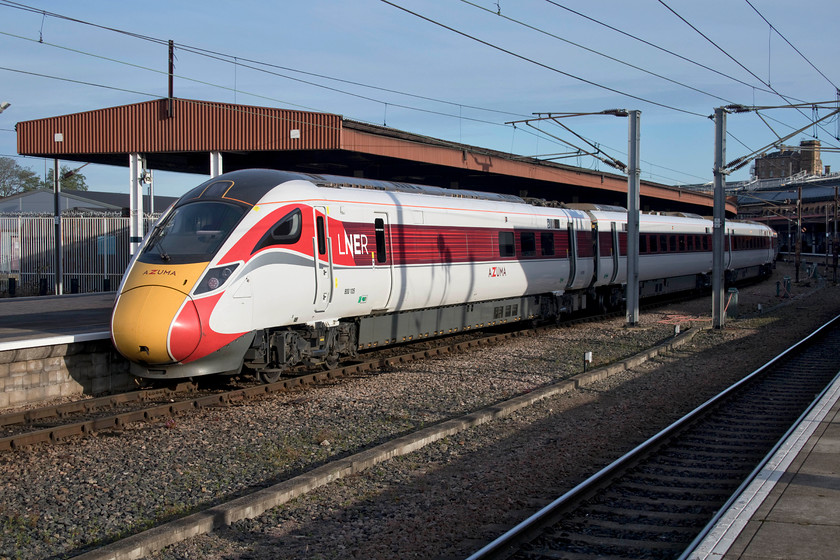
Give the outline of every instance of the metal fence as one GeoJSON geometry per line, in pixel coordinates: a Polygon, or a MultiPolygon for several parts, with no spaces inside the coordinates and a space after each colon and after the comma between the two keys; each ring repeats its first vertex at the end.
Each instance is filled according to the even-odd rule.
{"type": "MultiPolygon", "coordinates": [[[[130,259],[129,248],[129,217],[86,216],[82,217],[61,217],[62,274],[63,293],[79,293],[113,291],[117,289],[130,259]]],[[[55,222],[53,217],[29,216],[0,217],[0,297],[55,294],[55,222]]],[[[155,215],[144,218],[144,231],[148,231],[156,219],[155,215]]]]}

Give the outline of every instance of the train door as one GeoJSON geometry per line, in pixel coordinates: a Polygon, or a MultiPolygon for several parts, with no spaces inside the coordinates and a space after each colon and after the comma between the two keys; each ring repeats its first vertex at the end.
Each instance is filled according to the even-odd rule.
{"type": "Polygon", "coordinates": [[[725,237],[724,248],[725,253],[724,260],[724,268],[728,270],[731,266],[732,262],[732,250],[733,238],[734,236],[731,230],[725,237]]]}
{"type": "Polygon", "coordinates": [[[618,275],[619,267],[620,248],[619,235],[617,227],[617,224],[614,220],[611,224],[611,229],[613,252],[612,250],[613,264],[613,272],[609,282],[611,284],[615,283],[618,275]]]}
{"type": "Polygon", "coordinates": [[[322,312],[326,310],[332,300],[333,290],[333,262],[331,249],[332,245],[329,236],[327,214],[326,207],[315,206],[313,210],[315,229],[313,240],[314,263],[315,269],[315,296],[314,307],[316,312],[322,312]]]}
{"type": "Polygon", "coordinates": [[[372,262],[367,297],[373,311],[386,310],[391,298],[393,278],[393,261],[390,226],[387,213],[381,212],[374,212],[374,221],[375,249],[372,256],[372,262]]]}
{"type": "Polygon", "coordinates": [[[598,227],[592,228],[597,240],[595,264],[595,285],[604,285],[614,282],[617,272],[617,246],[615,222],[609,222],[611,226],[611,230],[607,231],[601,231],[599,227],[608,222],[604,220],[599,220],[598,227]]]}
{"type": "Polygon", "coordinates": [[[596,284],[600,283],[600,276],[604,267],[601,258],[608,248],[601,237],[599,230],[599,223],[593,219],[591,227],[594,247],[593,248],[594,259],[593,277],[596,284]]]}
{"type": "Polygon", "coordinates": [[[577,233],[573,219],[570,219],[568,223],[568,238],[569,248],[568,252],[569,262],[569,279],[567,288],[572,288],[575,282],[577,271],[578,250],[577,239],[577,233]]]}

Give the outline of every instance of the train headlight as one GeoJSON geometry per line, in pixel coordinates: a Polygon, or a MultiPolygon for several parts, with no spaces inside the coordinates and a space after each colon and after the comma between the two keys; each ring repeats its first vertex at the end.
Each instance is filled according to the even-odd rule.
{"type": "Polygon", "coordinates": [[[196,295],[215,290],[224,285],[228,279],[239,265],[239,263],[227,265],[210,269],[196,288],[194,294],[196,295]]]}

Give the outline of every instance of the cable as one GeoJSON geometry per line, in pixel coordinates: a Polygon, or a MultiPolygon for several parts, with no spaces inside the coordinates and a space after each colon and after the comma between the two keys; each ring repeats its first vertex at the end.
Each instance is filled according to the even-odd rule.
{"type": "MultiPolygon", "coordinates": [[[[458,116],[438,111],[388,102],[319,84],[250,66],[244,65],[245,67],[261,72],[310,85],[377,103],[387,103],[392,106],[415,111],[442,116],[498,126],[503,126],[498,123],[469,117],[458,116]]],[[[41,44],[79,54],[163,75],[168,75],[168,72],[131,63],[43,41],[38,41],[6,32],[0,31],[0,35],[4,35],[41,44]]],[[[243,94],[307,110],[318,111],[318,109],[255,93],[244,91],[243,94]]],[[[192,78],[182,75],[175,75],[180,79],[233,92],[232,88],[192,78]]]]}
{"type": "Polygon", "coordinates": [[[27,71],[0,66],[0,70],[2,70],[39,77],[52,79],[89,86],[118,91],[151,97],[160,97],[154,94],[112,86],[103,85],[85,81],[43,74],[27,71]]]}
{"type": "MultiPolygon", "coordinates": [[[[177,44],[179,49],[201,56],[236,65],[306,84],[357,97],[374,102],[392,105],[412,110],[421,110],[414,107],[399,105],[334,88],[268,71],[239,63],[241,61],[302,74],[356,86],[454,106],[465,107],[476,110],[507,115],[524,116],[519,114],[474,106],[459,103],[361,83],[328,76],[273,64],[235,56],[189,45],[177,44]]],[[[116,33],[162,45],[168,45],[168,40],[153,37],[102,25],[52,12],[47,12],[21,3],[8,0],[0,0],[0,5],[44,15],[116,33]]],[[[5,34],[27,40],[33,40],[7,33],[5,34]]],[[[37,42],[46,44],[41,37],[37,42]]],[[[490,124],[498,124],[479,120],[471,119],[490,124]]],[[[454,116],[444,113],[438,113],[445,116],[454,116]]],[[[56,45],[50,45],[59,48],[66,48],[56,45]]]]}
{"type": "Polygon", "coordinates": [[[778,95],[790,104],[790,101],[780,94],[744,65],[697,28],[665,3],[664,0],[658,0],[665,8],[682,21],[703,38],[731,60],[761,83],[768,87],[777,95],[778,95]]]}
{"type": "MultiPolygon", "coordinates": [[[[222,54],[192,46],[178,45],[179,49],[201,56],[205,56],[225,62],[241,65],[240,60],[269,67],[277,68],[347,84],[450,105],[501,114],[523,116],[516,113],[483,108],[399,91],[304,71],[222,54]],[[216,56],[210,56],[206,53],[211,53],[216,56]]],[[[0,5],[46,15],[79,24],[86,25],[166,46],[169,41],[101,25],[51,12],[36,9],[18,2],[12,2],[8,0],[0,0],[0,5]]],[[[414,107],[387,102],[285,75],[279,74],[260,68],[244,65],[248,68],[287,79],[376,102],[443,116],[498,126],[505,126],[498,123],[414,107]]],[[[8,71],[23,73],[45,78],[81,84],[151,97],[159,97],[158,95],[111,86],[9,68],[1,68],[8,71]]],[[[161,74],[168,73],[126,62],[108,58],[63,46],[45,43],[40,39],[39,43],[121,64],[127,65],[161,74]]],[[[222,89],[231,90],[231,88],[182,76],[178,78],[222,89]]],[[[247,92],[241,93],[297,107],[301,106],[273,98],[247,92]]],[[[643,101],[679,111],[686,111],[639,98],[643,101]]],[[[10,36],[34,42],[34,40],[7,33],[3,33],[10,36]]],[[[609,90],[623,95],[634,96],[615,90],[609,90]]],[[[526,129],[527,134],[537,136],[526,129]]]]}
{"type": "MultiPolygon", "coordinates": [[[[751,84],[693,60],[634,35],[577,11],[560,4],[553,0],[545,0],[550,4],[597,24],[656,49],[717,74],[756,90],[781,96],[784,99],[777,91],[757,87],[751,84]]],[[[747,149],[752,150],[728,131],[726,135],[730,136],[747,149]]],[[[802,103],[804,103],[804,101],[791,96],[786,97],[802,103]]],[[[790,128],[795,128],[790,125],[776,121],[790,128]]]]}
{"type": "MultiPolygon", "coordinates": [[[[452,118],[496,126],[505,126],[496,122],[457,115],[380,100],[354,93],[247,65],[241,65],[240,60],[271,67],[284,68],[276,65],[233,56],[197,47],[179,45],[178,49],[223,62],[235,64],[260,72],[377,103],[452,118]]],[[[53,17],[98,28],[163,45],[168,44],[168,40],[159,39],[93,23],[50,12],[44,12],[17,2],[6,0],[0,0],[0,4],[36,13],[44,13],[53,17]]],[[[294,69],[287,70],[368,88],[455,106],[466,107],[477,110],[507,115],[524,116],[520,114],[484,108],[417,95],[303,71],[294,69]]],[[[46,42],[41,38],[36,42],[61,49],[161,74],[169,74],[162,71],[46,42]]],[[[320,111],[317,109],[245,91],[244,94],[307,110],[320,111]]],[[[228,87],[178,75],[182,79],[230,91],[235,91],[228,87]]],[[[34,42],[34,39],[0,31],[0,34],[34,42]]]]}
{"type": "MultiPolygon", "coordinates": [[[[355,86],[433,102],[498,114],[512,116],[524,116],[517,113],[486,108],[411,93],[334,77],[306,71],[241,57],[236,57],[189,45],[178,44],[178,48],[182,50],[224,62],[236,64],[241,61],[277,69],[301,74],[355,86]]],[[[270,72],[257,68],[246,66],[248,68],[309,84],[309,82],[270,72]]],[[[343,93],[348,93],[342,90],[334,90],[343,93]]],[[[312,84],[320,87],[320,84],[312,84]]]]}
{"type": "MultiPolygon", "coordinates": [[[[780,93],[768,83],[759,77],[712,40],[669,6],[662,0],[658,0],[663,6],[697,33],[725,55],[761,83],[766,86],[782,99],[789,104],[791,103],[790,99],[784,95],[780,93]]],[[[798,112],[808,119],[811,120],[801,109],[797,108],[798,112]]]]}
{"type": "Polygon", "coordinates": [[[665,48],[648,41],[637,36],[610,25],[560,4],[552,0],[546,0],[546,2],[604,27],[663,52],[731,80],[751,88],[768,93],[775,93],[761,88],[756,88],[754,85],[722,72],[665,48]]]}
{"type": "Polygon", "coordinates": [[[519,54],[451,27],[432,19],[407,9],[387,0],[381,0],[382,2],[416,17],[474,41],[514,57],[548,70],[568,77],[607,91],[621,95],[663,108],[686,114],[702,117],[706,118],[706,115],[664,104],[612,88],[563,71],[519,54]]]}
{"type": "Polygon", "coordinates": [[[779,31],[776,27],[772,25],[762,13],[757,10],[750,0],[745,0],[748,5],[767,23],[770,28],[774,31],[796,52],[816,71],[827,81],[834,87],[836,91],[840,91],[840,88],[821,71],[779,31]]]}
{"type": "Polygon", "coordinates": [[[5,5],[9,7],[40,14],[56,18],[113,32],[161,44],[167,44],[169,41],[157,39],[153,37],[96,24],[90,22],[35,8],[18,2],[14,2],[10,0],[0,0],[0,5],[5,5]]]}
{"type": "MultiPolygon", "coordinates": [[[[477,38],[419,14],[386,0],[380,0],[383,2],[426,21],[490,47],[545,68],[609,91],[630,97],[638,100],[656,105],[665,108],[697,116],[703,116],[698,113],[666,105],[617,90],[567,73],[510,51],[498,46],[477,38]]],[[[748,146],[739,139],[730,133],[726,133],[739,143],[746,149],[751,150],[748,146]]]]}
{"type": "MultiPolygon", "coordinates": [[[[300,83],[369,101],[399,108],[465,120],[484,124],[499,125],[499,123],[491,121],[458,115],[386,101],[359,94],[290,76],[246,64],[237,63],[238,66],[300,83]]],[[[390,92],[456,106],[466,106],[455,103],[401,92],[392,91],[390,92]]],[[[467,106],[474,109],[510,115],[520,115],[512,113],[479,108],[471,106],[467,106]]],[[[360,86],[378,90],[389,91],[383,88],[355,84],[360,86]]],[[[222,58],[210,57],[223,62],[234,63],[232,61],[222,58]]],[[[348,83],[353,83],[334,78],[325,78],[348,83]]],[[[255,62],[260,65],[273,66],[267,63],[255,62]]],[[[237,62],[248,59],[237,58],[237,62]]],[[[250,95],[256,95],[248,92],[241,92],[250,95]]],[[[307,73],[301,71],[293,70],[302,73],[307,73]]]]}
{"type": "MultiPolygon", "coordinates": [[[[490,124],[500,126],[498,123],[467,117],[453,115],[441,112],[386,102],[338,89],[293,77],[284,75],[258,68],[248,65],[244,65],[246,68],[291,80],[353,96],[379,103],[387,103],[402,108],[444,116],[486,124],[490,124]]],[[[215,59],[224,62],[239,64],[238,60],[245,60],[272,67],[278,67],[278,66],[236,57],[232,61],[230,56],[224,54],[195,47],[179,45],[179,49],[215,59]]],[[[405,93],[367,85],[311,73],[291,69],[289,70],[293,71],[361,86],[424,99],[462,107],[466,105],[405,93]]],[[[168,41],[147,37],[113,28],[101,26],[57,14],[49,14],[55,17],[75,22],[87,24],[96,27],[138,38],[145,40],[150,40],[159,44],[167,44],[168,41]]],[[[89,53],[49,43],[45,43],[47,45],[98,58],[118,63],[127,65],[161,74],[167,74],[165,72],[89,53]]],[[[230,90],[230,88],[182,76],[179,76],[179,78],[200,83],[214,87],[230,90]]],[[[245,92],[243,93],[294,106],[302,107],[301,106],[279,100],[245,92]]],[[[521,116],[514,113],[496,111],[467,105],[467,107],[504,114],[521,116]]],[[[34,40],[8,33],[0,32],[0,33],[26,40],[32,41],[34,40]]],[[[3,0],[0,4],[15,4],[18,6],[24,6],[18,3],[13,3],[3,0]]],[[[30,8],[29,11],[41,12],[30,8]]],[[[40,39],[38,43],[44,43],[40,39]]],[[[60,79],[62,78],[51,77],[55,79],[60,79]]],[[[307,107],[302,108],[311,109],[307,107]]]]}
{"type": "Polygon", "coordinates": [[[669,82],[730,104],[734,103],[733,102],[717,95],[705,91],[638,66],[569,40],[531,25],[493,11],[478,5],[468,0],[460,0],[461,2],[476,8],[498,16],[517,24],[537,32],[561,41],[602,57],[669,82]]]}

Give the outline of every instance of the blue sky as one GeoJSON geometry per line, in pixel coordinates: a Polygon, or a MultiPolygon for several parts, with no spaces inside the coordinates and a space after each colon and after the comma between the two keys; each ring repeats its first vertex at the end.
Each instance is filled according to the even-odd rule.
{"type": "MultiPolygon", "coordinates": [[[[176,44],[176,97],[329,112],[406,131],[528,156],[569,152],[568,148],[536,130],[504,123],[531,117],[537,112],[585,112],[621,108],[641,110],[642,178],[668,184],[702,183],[712,180],[714,124],[706,116],[730,102],[748,105],[787,105],[773,90],[797,102],[834,101],[840,78],[840,43],[835,39],[840,13],[838,0],[792,3],[779,0],[602,0],[598,2],[573,0],[390,0],[428,21],[380,0],[281,2],[243,1],[161,2],[126,3],[101,0],[0,2],[0,100],[12,103],[0,116],[0,156],[17,157],[14,126],[17,122],[144,101],[167,95],[167,47],[161,43],[56,17],[49,13],[176,44]],[[681,55],[684,60],[609,29],[603,23],[681,55]],[[718,45],[724,53],[669,11],[668,6],[718,45]],[[188,51],[187,47],[214,53],[211,58],[188,51]],[[619,62],[585,50],[571,42],[623,61],[619,62]],[[750,3],[775,27],[774,32],[750,3]]],[[[810,108],[763,111],[767,125],[753,113],[728,116],[727,161],[742,156],[808,124],[815,112],[810,108]]],[[[626,162],[627,119],[598,116],[568,119],[563,122],[616,158],[626,162]]],[[[128,169],[91,165],[82,169],[92,190],[128,192],[128,169]]],[[[200,176],[157,172],[155,192],[176,197],[204,179],[200,176]]],[[[837,120],[829,120],[816,133],[824,148],[839,147],[837,120]]],[[[614,170],[586,156],[558,160],[568,164],[610,171],[614,170]]],[[[19,157],[15,161],[42,175],[51,162],[19,157]]],[[[823,150],[822,161],[840,172],[837,154],[823,150]]],[[[580,143],[555,125],[543,125],[549,134],[580,143]]],[[[813,127],[787,141],[793,145],[815,136],[813,127]]],[[[729,179],[748,179],[748,167],[729,179]]]]}

